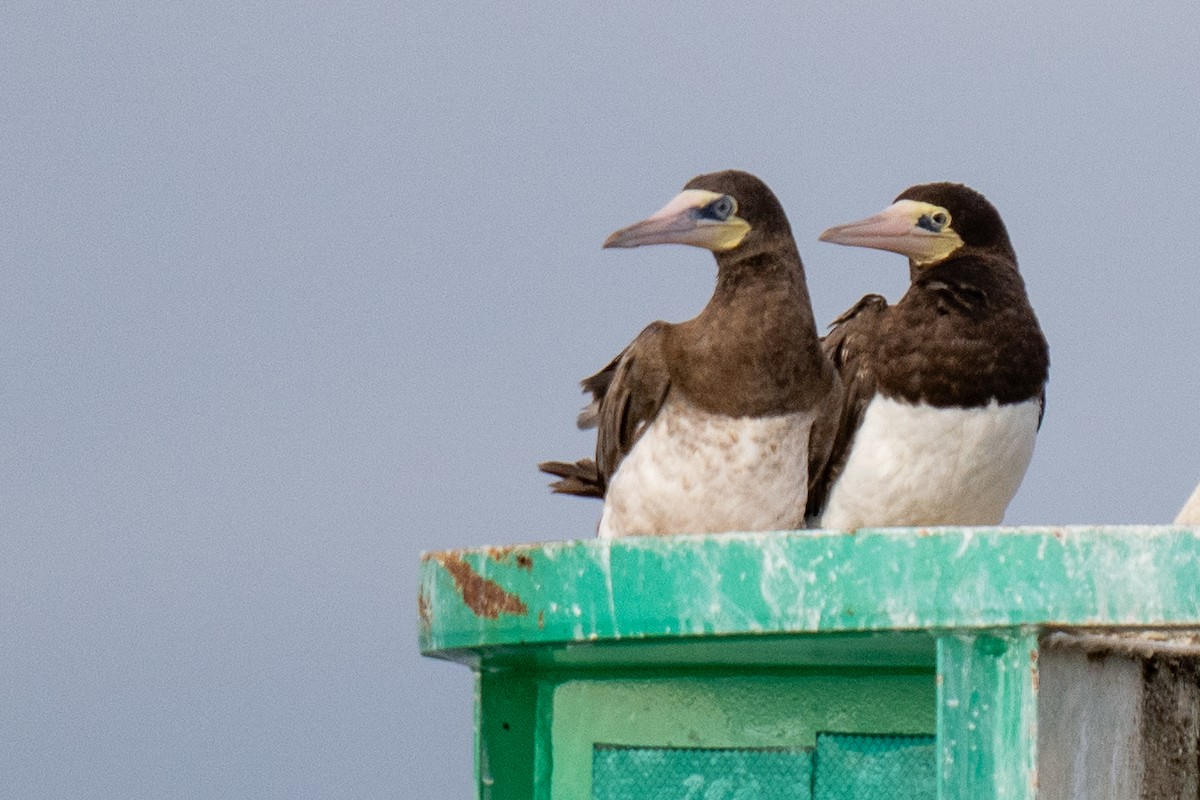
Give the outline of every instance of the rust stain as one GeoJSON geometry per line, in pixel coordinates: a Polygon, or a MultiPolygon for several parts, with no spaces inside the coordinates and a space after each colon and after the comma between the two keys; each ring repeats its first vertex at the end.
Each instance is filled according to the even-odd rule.
{"type": "Polygon", "coordinates": [[[451,554],[438,554],[437,560],[453,578],[456,587],[464,602],[476,615],[490,619],[496,619],[502,614],[523,615],[528,613],[528,608],[518,596],[507,591],[494,581],[483,577],[461,558],[451,554]]]}
{"type": "Polygon", "coordinates": [[[428,630],[432,627],[432,615],[428,600],[425,595],[424,591],[420,591],[418,595],[418,612],[420,623],[423,629],[428,630]]]}
{"type": "Polygon", "coordinates": [[[539,629],[544,629],[545,623],[544,611],[539,611],[538,614],[538,621],[537,619],[539,629]]]}
{"type": "Polygon", "coordinates": [[[484,549],[489,558],[501,564],[510,557],[513,549],[511,546],[491,546],[484,549]]]}
{"type": "Polygon", "coordinates": [[[533,567],[533,560],[527,553],[518,551],[526,548],[518,546],[495,546],[484,549],[489,558],[498,563],[504,563],[514,560],[517,566],[528,571],[532,571],[533,567]]]}

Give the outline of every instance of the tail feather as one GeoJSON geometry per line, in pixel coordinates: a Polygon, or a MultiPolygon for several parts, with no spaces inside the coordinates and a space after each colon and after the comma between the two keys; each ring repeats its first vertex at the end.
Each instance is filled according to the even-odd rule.
{"type": "Polygon", "coordinates": [[[587,457],[574,462],[549,461],[540,463],[538,466],[541,471],[561,479],[550,484],[552,492],[587,497],[604,498],[605,487],[594,460],[587,457]]]}

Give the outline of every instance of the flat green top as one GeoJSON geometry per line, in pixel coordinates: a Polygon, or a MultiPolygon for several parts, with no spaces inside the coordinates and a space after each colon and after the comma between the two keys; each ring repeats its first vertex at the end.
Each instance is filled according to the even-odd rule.
{"type": "Polygon", "coordinates": [[[1200,626],[1200,528],[1169,526],[890,529],[695,535],[558,542],[537,545],[424,553],[419,596],[421,647],[424,654],[469,662],[501,654],[553,649],[568,659],[589,643],[638,642],[660,647],[704,637],[730,637],[739,642],[769,634],[867,634],[1024,626],[1200,626]]]}

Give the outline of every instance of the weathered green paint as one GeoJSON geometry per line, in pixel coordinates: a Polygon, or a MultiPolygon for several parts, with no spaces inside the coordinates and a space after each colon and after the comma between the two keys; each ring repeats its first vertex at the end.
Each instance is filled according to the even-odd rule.
{"type": "Polygon", "coordinates": [[[490,651],[515,645],[574,643],[645,638],[671,639],[770,633],[784,634],[1015,627],[1026,625],[1200,625],[1200,532],[1193,528],[1144,526],[1113,528],[1052,528],[819,531],[596,540],[430,554],[425,557],[421,573],[422,649],[427,654],[470,662],[490,651]],[[484,588],[466,595],[464,575],[472,576],[484,588]]]}
{"type": "Polygon", "coordinates": [[[811,746],[816,732],[927,733],[937,728],[939,800],[1033,800],[1037,783],[1038,636],[1048,628],[1200,628],[1200,528],[1146,527],[817,531],[599,540],[427,554],[422,567],[419,602],[422,652],[468,664],[478,673],[478,768],[480,797],[492,800],[588,800],[594,744],[745,747],[811,746]]]}
{"type": "Polygon", "coordinates": [[[937,732],[939,759],[938,800],[1034,800],[1036,792],[1038,641],[1035,632],[1014,630],[944,635],[938,639],[938,665],[937,732]]]}

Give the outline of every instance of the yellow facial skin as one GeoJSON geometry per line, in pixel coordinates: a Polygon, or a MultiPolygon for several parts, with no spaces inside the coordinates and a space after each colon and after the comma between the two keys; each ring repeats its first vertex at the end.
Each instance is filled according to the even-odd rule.
{"type": "Polygon", "coordinates": [[[964,242],[954,230],[949,212],[940,206],[910,200],[900,200],[874,216],[855,222],[829,228],[819,236],[820,241],[885,250],[905,255],[919,268],[939,263],[963,246],[964,242]]]}
{"type": "Polygon", "coordinates": [[[603,247],[635,247],[651,244],[676,243],[702,247],[714,252],[723,252],[738,247],[750,229],[749,223],[736,215],[736,202],[728,196],[702,190],[690,189],[683,191],[660,210],[646,219],[615,232],[605,242],[603,247]],[[716,218],[711,209],[726,197],[732,204],[732,212],[724,219],[716,218]]]}

